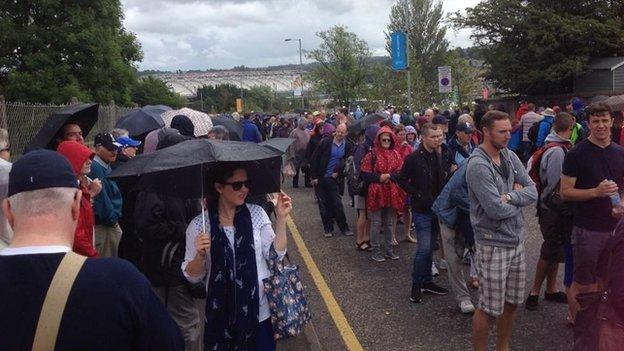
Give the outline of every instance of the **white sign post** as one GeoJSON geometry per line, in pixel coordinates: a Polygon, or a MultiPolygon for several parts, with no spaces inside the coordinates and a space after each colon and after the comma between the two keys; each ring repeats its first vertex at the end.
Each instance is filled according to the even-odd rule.
{"type": "Polygon", "coordinates": [[[453,89],[452,84],[452,80],[451,67],[449,66],[440,66],[442,67],[438,67],[438,77],[439,93],[451,93],[453,89]]]}

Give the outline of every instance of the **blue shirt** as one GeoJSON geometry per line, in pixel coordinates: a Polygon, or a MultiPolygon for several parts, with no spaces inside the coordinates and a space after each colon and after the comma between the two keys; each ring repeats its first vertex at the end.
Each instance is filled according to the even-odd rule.
{"type": "Polygon", "coordinates": [[[343,140],[341,144],[337,146],[336,141],[332,142],[331,152],[326,171],[324,176],[327,178],[331,177],[334,172],[335,168],[339,163],[342,158],[343,158],[345,154],[346,142],[343,140]]]}
{"type": "MultiPolygon", "coordinates": [[[[461,165],[463,161],[467,159],[467,158],[463,156],[460,152],[455,152],[455,162],[457,166],[461,165]]],[[[468,145],[468,154],[471,154],[474,149],[474,147],[471,142],[468,145]]]]}

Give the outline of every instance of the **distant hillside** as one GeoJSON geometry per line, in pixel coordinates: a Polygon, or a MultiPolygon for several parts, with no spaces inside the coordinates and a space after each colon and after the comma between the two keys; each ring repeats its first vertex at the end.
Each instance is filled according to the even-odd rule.
{"type": "MultiPolygon", "coordinates": [[[[199,73],[220,72],[233,71],[237,72],[246,71],[280,71],[299,70],[299,64],[289,64],[287,65],[283,65],[263,67],[256,67],[236,66],[230,69],[218,69],[196,70],[191,70],[185,71],[181,70],[171,71],[149,70],[140,71],[139,75],[156,75],[172,73],[199,73]]],[[[386,56],[375,56],[370,58],[370,62],[386,62],[390,60],[390,57],[386,56]]],[[[316,67],[317,63],[308,63],[303,65],[303,70],[308,71],[316,67]]]]}

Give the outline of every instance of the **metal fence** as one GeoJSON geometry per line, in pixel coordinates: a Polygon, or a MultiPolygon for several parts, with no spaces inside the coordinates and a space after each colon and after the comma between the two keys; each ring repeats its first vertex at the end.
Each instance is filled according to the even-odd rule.
{"type": "MultiPolygon", "coordinates": [[[[52,113],[61,110],[69,105],[57,105],[5,102],[0,98],[0,127],[8,129],[11,147],[12,157],[14,159],[23,153],[24,149],[27,145],[37,133],[48,116],[52,113]]],[[[87,142],[91,142],[97,133],[104,132],[110,132],[120,117],[128,113],[132,108],[116,106],[117,105],[100,105],[98,121],[90,132],[86,139],[87,142]]]]}

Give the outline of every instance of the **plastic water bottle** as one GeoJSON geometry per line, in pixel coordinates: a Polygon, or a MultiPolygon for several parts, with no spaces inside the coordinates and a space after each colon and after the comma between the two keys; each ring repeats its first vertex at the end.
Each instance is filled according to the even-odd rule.
{"type": "Polygon", "coordinates": [[[611,202],[613,207],[615,207],[619,205],[621,201],[621,198],[619,192],[616,193],[610,196],[611,202]]]}

